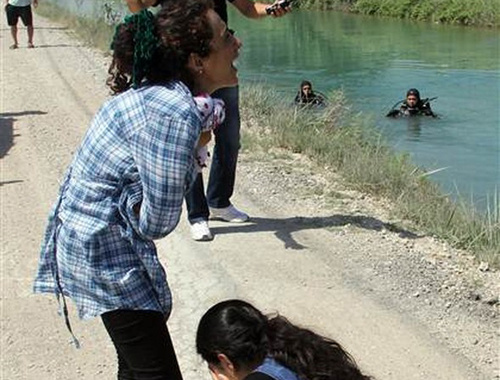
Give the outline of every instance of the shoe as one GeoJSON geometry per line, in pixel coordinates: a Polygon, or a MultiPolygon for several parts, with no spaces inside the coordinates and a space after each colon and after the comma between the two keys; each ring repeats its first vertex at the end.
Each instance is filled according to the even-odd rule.
{"type": "Polygon", "coordinates": [[[191,225],[191,235],[194,241],[209,241],[213,240],[213,237],[209,228],[208,223],[206,220],[202,220],[192,223],[191,225]]]}
{"type": "Polygon", "coordinates": [[[221,208],[210,208],[210,214],[212,219],[222,220],[227,222],[240,223],[245,222],[249,220],[249,215],[237,209],[232,205],[227,206],[229,207],[221,208]]]}
{"type": "Polygon", "coordinates": [[[33,43],[28,43],[27,48],[34,48],[35,47],[33,43]]]}
{"type": "Polygon", "coordinates": [[[13,50],[18,48],[18,45],[16,44],[12,44],[10,47],[9,45],[9,49],[13,50]]]}

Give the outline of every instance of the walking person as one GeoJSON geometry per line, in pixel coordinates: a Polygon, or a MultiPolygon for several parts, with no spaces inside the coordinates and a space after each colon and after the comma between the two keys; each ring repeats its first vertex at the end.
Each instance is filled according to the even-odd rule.
{"type": "Polygon", "coordinates": [[[7,18],[7,22],[10,27],[11,35],[13,39],[13,43],[10,47],[10,49],[16,49],[19,47],[18,36],[18,30],[17,25],[20,17],[27,30],[28,41],[27,46],[29,48],[34,48],[33,39],[34,34],[33,19],[31,4],[36,8],[38,5],[38,0],[5,0],[5,10],[7,18]]]}
{"type": "Polygon", "coordinates": [[[118,360],[118,379],[178,380],[182,378],[166,322],[171,310],[172,299],[165,272],[161,264],[153,241],[169,234],[178,224],[185,194],[196,174],[196,150],[208,140],[200,136],[202,119],[192,94],[211,93],[219,88],[238,84],[237,71],[233,65],[242,43],[229,32],[225,24],[215,12],[211,0],[186,0],[171,2],[155,15],[146,10],[128,17],[117,27],[112,46],[113,56],[107,83],[115,94],[96,114],[66,174],[50,218],[41,252],[40,263],[34,286],[35,292],[53,293],[61,300],[68,329],[72,333],[66,305],[66,297],[75,302],[79,316],[84,319],[100,316],[117,352],[118,360]]]}
{"type": "MultiPolygon", "coordinates": [[[[212,94],[212,96],[223,100],[225,104],[226,115],[225,122],[214,131],[215,140],[206,194],[205,193],[202,173],[199,173],[186,198],[188,217],[191,227],[192,238],[197,241],[209,241],[213,239],[208,222],[209,217],[229,222],[239,223],[249,220],[249,216],[235,207],[231,202],[236,178],[236,170],[238,155],[240,147],[240,130],[239,91],[238,86],[220,89],[212,94]]],[[[274,17],[281,17],[289,12],[291,8],[280,6],[280,1],[276,1],[273,5],[247,0],[214,0],[215,9],[223,21],[227,23],[227,1],[231,3],[245,17],[256,19],[270,15],[274,17]]],[[[167,4],[172,0],[127,0],[130,11],[136,12],[147,7],[167,4]]]]}
{"type": "Polygon", "coordinates": [[[244,301],[235,299],[221,302],[211,307],[202,317],[199,323],[196,338],[197,351],[208,364],[213,380],[370,380],[369,376],[363,375],[353,359],[338,342],[296,325],[279,315],[268,317],[252,305],[244,301]]]}

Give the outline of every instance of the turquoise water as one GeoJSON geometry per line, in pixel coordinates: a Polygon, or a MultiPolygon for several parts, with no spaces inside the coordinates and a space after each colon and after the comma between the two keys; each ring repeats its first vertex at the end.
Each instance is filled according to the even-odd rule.
{"type": "Polygon", "coordinates": [[[430,171],[443,169],[431,176],[448,193],[473,201],[478,208],[484,210],[500,183],[500,105],[499,101],[500,83],[499,31],[468,29],[459,27],[348,15],[330,12],[298,11],[284,18],[254,21],[245,19],[235,12],[230,13],[231,27],[236,29],[244,44],[239,64],[241,82],[265,82],[292,100],[302,79],[311,79],[314,88],[324,93],[341,88],[355,108],[373,121],[396,150],[408,152],[416,164],[430,171]],[[419,88],[423,97],[439,97],[432,102],[433,110],[440,115],[439,119],[427,118],[393,120],[383,116],[395,103],[404,98],[405,91],[411,87],[419,88]]]}

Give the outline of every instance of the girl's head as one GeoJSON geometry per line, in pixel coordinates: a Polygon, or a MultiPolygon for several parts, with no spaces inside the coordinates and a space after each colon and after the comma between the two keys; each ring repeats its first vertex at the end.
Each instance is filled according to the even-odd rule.
{"type": "Polygon", "coordinates": [[[113,58],[109,71],[108,84],[115,93],[122,92],[132,86],[139,86],[144,79],[151,84],[165,83],[171,80],[181,80],[193,91],[210,93],[221,87],[237,85],[237,72],[232,63],[238,56],[241,41],[237,39],[215,12],[211,0],[190,0],[180,1],[174,0],[167,2],[155,16],[148,9],[127,17],[124,23],[117,26],[112,45],[113,58]]]}
{"type": "Polygon", "coordinates": [[[341,345],[332,339],[321,336],[310,330],[295,325],[280,315],[269,318],[247,302],[239,300],[229,300],[217,304],[208,310],[202,318],[199,324],[196,339],[197,351],[207,362],[214,378],[220,373],[230,380],[242,380],[262,363],[265,357],[269,356],[296,373],[301,379],[314,380],[318,379],[329,380],[369,380],[370,377],[363,375],[349,354],[343,349],[341,345]]]}
{"type": "Polygon", "coordinates": [[[196,339],[197,351],[208,364],[212,373],[222,373],[231,380],[242,379],[264,360],[268,348],[267,333],[268,320],[261,312],[247,302],[239,300],[228,300],[217,304],[208,310],[201,319],[198,327],[196,339]]]}

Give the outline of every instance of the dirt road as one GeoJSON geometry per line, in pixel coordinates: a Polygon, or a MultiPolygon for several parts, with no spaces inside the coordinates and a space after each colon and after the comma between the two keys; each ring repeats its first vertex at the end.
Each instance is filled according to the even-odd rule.
{"type": "MultiPolygon", "coordinates": [[[[484,268],[480,271],[467,254],[457,252],[434,240],[391,228],[384,209],[362,195],[342,189],[339,205],[322,205],[322,199],[302,193],[301,189],[322,185],[322,177],[317,177],[304,159],[296,156],[255,164],[255,156],[242,154],[235,204],[252,214],[252,222],[241,225],[211,223],[217,239],[210,243],[196,243],[190,239],[187,223],[183,217],[177,231],[157,243],[174,295],[174,310],[169,324],[186,380],[209,379],[205,367],[194,351],[195,328],[201,314],[216,301],[231,297],[245,298],[268,312],[279,311],[294,321],[337,339],[350,351],[364,370],[378,379],[435,380],[498,379],[498,273],[484,268]]],[[[37,267],[38,251],[48,213],[57,193],[58,183],[93,114],[108,95],[104,84],[107,60],[100,54],[82,46],[62,28],[37,17],[35,35],[36,49],[25,49],[24,29],[20,29],[21,43],[19,50],[9,51],[10,37],[3,17],[0,37],[1,49],[0,199],[1,203],[1,379],[114,379],[116,369],[113,348],[98,319],[81,323],[72,312],[73,328],[83,345],[78,351],[71,345],[63,320],[58,316],[55,298],[31,294],[32,280],[37,267]]]]}

